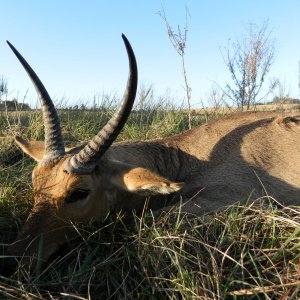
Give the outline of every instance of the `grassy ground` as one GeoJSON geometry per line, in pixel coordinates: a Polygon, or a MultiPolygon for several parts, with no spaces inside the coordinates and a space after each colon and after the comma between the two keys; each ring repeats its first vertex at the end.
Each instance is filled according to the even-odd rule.
{"type": "MultiPolygon", "coordinates": [[[[222,212],[202,216],[182,215],[179,210],[171,212],[158,220],[154,220],[148,211],[142,216],[125,217],[121,215],[108,217],[105,223],[87,227],[79,226],[77,239],[71,241],[54,257],[49,265],[33,275],[21,267],[9,279],[0,275],[0,299],[297,299],[300,295],[300,208],[281,207],[274,199],[262,198],[251,204],[237,205],[228,208],[222,212]]],[[[43,139],[43,125],[40,113],[36,111],[28,113],[1,114],[0,119],[0,232],[1,242],[10,242],[14,240],[32,205],[30,177],[34,163],[20,152],[13,142],[13,135],[20,134],[27,139],[43,139]]],[[[118,140],[142,140],[170,135],[187,129],[187,117],[182,112],[158,105],[153,105],[133,114],[118,140]]],[[[68,145],[77,145],[93,136],[110,116],[110,110],[88,112],[78,111],[60,111],[63,133],[68,145]]],[[[210,118],[220,117],[215,113],[200,115],[195,115],[192,119],[195,126],[210,118]]]]}

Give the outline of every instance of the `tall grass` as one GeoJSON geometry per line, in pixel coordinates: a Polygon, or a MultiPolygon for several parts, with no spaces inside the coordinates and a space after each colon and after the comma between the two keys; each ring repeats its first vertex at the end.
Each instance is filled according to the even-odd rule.
{"type": "MultiPolygon", "coordinates": [[[[220,212],[202,216],[186,215],[174,210],[157,219],[146,209],[142,216],[132,215],[109,215],[104,223],[87,226],[73,225],[78,236],[62,248],[41,271],[32,273],[20,266],[9,278],[0,274],[0,294],[3,299],[297,299],[300,295],[300,209],[283,207],[272,198],[262,198],[251,204],[245,205],[237,204],[220,212]]],[[[43,139],[43,122],[39,111],[9,113],[0,117],[0,240],[5,243],[13,241],[26,218],[32,205],[31,173],[34,163],[19,150],[13,142],[13,136],[19,134],[28,139],[43,139]]],[[[161,100],[133,111],[118,140],[159,138],[180,132],[188,128],[187,113],[161,100]]],[[[59,110],[63,134],[68,146],[77,145],[91,138],[108,119],[113,112],[114,104],[110,106],[104,105],[100,109],[87,111],[79,110],[59,110]]],[[[218,115],[212,114],[201,115],[195,114],[192,119],[194,126],[218,115]]]]}

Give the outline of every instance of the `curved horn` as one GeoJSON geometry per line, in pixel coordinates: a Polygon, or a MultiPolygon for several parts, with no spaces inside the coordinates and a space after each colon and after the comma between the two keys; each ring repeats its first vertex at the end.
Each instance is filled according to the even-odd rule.
{"type": "Polygon", "coordinates": [[[130,44],[126,37],[122,33],[122,36],[127,52],[129,60],[129,74],[126,89],[118,109],[104,127],[98,133],[81,151],[70,158],[65,165],[65,171],[70,173],[87,174],[91,173],[95,167],[98,161],[104,154],[116,138],[124,126],[133,106],[136,94],[138,77],[137,72],[137,66],[135,56],[130,44]]]}
{"type": "Polygon", "coordinates": [[[26,71],[33,83],[37,92],[41,105],[44,120],[45,134],[45,153],[43,159],[44,161],[49,160],[56,158],[65,154],[65,150],[63,140],[62,138],[60,125],[56,110],[50,97],[47,91],[42,83],[36,74],[27,62],[23,57],[9,41],[6,41],[26,71]]]}

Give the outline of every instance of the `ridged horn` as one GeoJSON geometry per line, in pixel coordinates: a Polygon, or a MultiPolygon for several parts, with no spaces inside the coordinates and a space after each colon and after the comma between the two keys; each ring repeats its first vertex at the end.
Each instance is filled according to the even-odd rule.
{"type": "Polygon", "coordinates": [[[136,94],[138,77],[137,70],[137,66],[135,56],[131,46],[125,35],[121,34],[127,51],[129,62],[129,74],[126,89],[121,102],[117,110],[108,122],[88,144],[78,153],[73,156],[66,162],[65,169],[68,173],[88,174],[93,171],[98,161],[104,154],[116,138],[124,126],[127,119],[132,109],[136,94]]]}
{"type": "Polygon", "coordinates": [[[63,141],[61,131],[59,120],[56,110],[52,101],[47,91],[41,81],[33,70],[27,62],[23,57],[9,41],[7,41],[9,46],[16,56],[26,71],[28,75],[33,83],[38,95],[41,105],[43,115],[45,131],[45,151],[43,161],[51,160],[56,158],[65,154],[65,150],[63,141]]]}

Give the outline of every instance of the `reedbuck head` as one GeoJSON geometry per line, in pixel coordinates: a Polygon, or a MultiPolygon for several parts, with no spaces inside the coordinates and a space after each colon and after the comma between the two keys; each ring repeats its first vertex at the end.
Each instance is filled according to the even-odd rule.
{"type": "MultiPolygon", "coordinates": [[[[34,266],[39,260],[45,261],[63,244],[68,240],[73,233],[72,222],[80,222],[87,223],[93,220],[103,220],[109,212],[115,209],[124,209],[124,205],[130,203],[129,208],[136,208],[135,204],[127,200],[128,197],[137,197],[138,201],[146,195],[168,194],[180,189],[182,184],[169,181],[147,169],[124,162],[124,157],[130,156],[130,150],[117,150],[115,155],[108,154],[113,151],[110,147],[122,129],[131,111],[136,94],[137,86],[137,67],[134,53],[126,37],[122,34],[129,60],[129,75],[126,89],[118,109],[104,127],[85,146],[72,149],[65,149],[58,116],[52,101],[41,81],[20,53],[8,42],[10,47],[25,69],[33,83],[39,96],[44,120],[45,134],[45,142],[27,141],[20,137],[16,137],[16,142],[22,150],[38,162],[32,173],[32,182],[34,194],[34,206],[15,242],[9,245],[6,251],[16,257],[27,265],[34,266]]],[[[6,264],[14,268],[15,260],[8,260],[6,264]]]]}
{"type": "MultiPolygon", "coordinates": [[[[134,53],[126,37],[122,34],[129,60],[129,75],[126,89],[122,100],[117,110],[105,126],[83,147],[70,150],[65,149],[58,116],[52,101],[42,83],[31,67],[16,49],[8,42],[10,47],[25,69],[33,83],[39,96],[44,120],[45,142],[32,142],[26,141],[20,137],[16,137],[16,141],[22,150],[38,162],[32,173],[32,181],[34,193],[34,207],[15,242],[9,246],[9,252],[21,258],[38,256],[38,248],[43,245],[39,258],[44,261],[57,250],[60,245],[66,242],[67,237],[71,230],[69,221],[81,222],[104,218],[110,208],[108,202],[103,200],[106,196],[105,182],[107,178],[103,177],[103,183],[99,178],[99,174],[108,166],[104,165],[99,167],[99,161],[116,138],[125,124],[133,105],[137,88],[137,67],[134,53]]],[[[119,173],[115,172],[116,180],[120,180],[119,173]]],[[[112,166],[111,175],[114,176],[114,171],[112,166]]],[[[25,263],[30,261],[25,259],[25,263]]]]}

